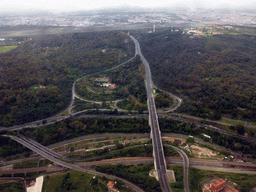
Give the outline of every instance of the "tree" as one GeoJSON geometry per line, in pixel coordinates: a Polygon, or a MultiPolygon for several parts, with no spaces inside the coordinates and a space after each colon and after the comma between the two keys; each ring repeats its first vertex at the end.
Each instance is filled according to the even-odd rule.
{"type": "Polygon", "coordinates": [[[71,145],[70,150],[71,153],[74,152],[75,148],[72,146],[71,145]]]}
{"type": "Polygon", "coordinates": [[[236,130],[238,134],[243,135],[244,135],[245,131],[245,127],[243,125],[239,124],[235,126],[235,130],[236,130]]]}
{"type": "Polygon", "coordinates": [[[194,138],[190,137],[189,136],[186,140],[186,143],[194,143],[195,142],[194,138]]]}

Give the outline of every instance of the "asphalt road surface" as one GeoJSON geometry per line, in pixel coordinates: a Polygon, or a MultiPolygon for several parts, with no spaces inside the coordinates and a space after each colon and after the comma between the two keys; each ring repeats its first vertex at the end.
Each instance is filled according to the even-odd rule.
{"type": "Polygon", "coordinates": [[[167,178],[166,169],[167,171],[164,153],[163,149],[161,136],[156,109],[153,96],[152,89],[153,86],[151,74],[150,67],[147,61],[144,57],[141,52],[140,46],[137,40],[132,36],[130,36],[133,41],[134,41],[135,45],[135,53],[138,54],[145,67],[146,79],[146,88],[147,92],[148,108],[150,119],[151,131],[152,135],[153,149],[155,168],[157,172],[160,185],[163,192],[167,192],[171,191],[171,189],[167,178]]]}

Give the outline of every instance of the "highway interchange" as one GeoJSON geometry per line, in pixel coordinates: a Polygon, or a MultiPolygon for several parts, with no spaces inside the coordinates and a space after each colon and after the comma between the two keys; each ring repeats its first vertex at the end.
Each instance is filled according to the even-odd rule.
{"type": "MultiPolygon", "coordinates": [[[[171,191],[166,172],[167,168],[163,148],[160,129],[158,122],[158,118],[154,101],[152,90],[153,85],[152,80],[150,68],[148,63],[144,57],[141,52],[140,46],[138,42],[134,37],[130,36],[135,44],[135,55],[139,55],[141,60],[145,66],[146,78],[146,85],[148,104],[149,117],[149,121],[151,128],[151,133],[153,149],[155,169],[157,170],[157,174],[156,178],[158,178],[162,191],[166,192],[171,191]]],[[[27,147],[33,151],[54,162],[64,167],[81,171],[84,171],[92,174],[104,176],[115,179],[119,179],[123,181],[129,185],[137,191],[144,191],[139,188],[133,184],[121,178],[116,177],[101,173],[88,169],[82,168],[76,165],[65,162],[59,159],[66,159],[57,153],[56,153],[28,138],[22,137],[9,136],[9,137],[27,147]]],[[[189,162],[188,158],[185,153],[181,150],[175,147],[172,147],[179,153],[183,160],[184,172],[184,191],[189,192],[188,179],[188,172],[189,162]]],[[[41,120],[35,122],[29,123],[25,125],[14,126],[10,128],[1,128],[0,130],[18,130],[23,128],[27,126],[32,126],[37,127],[38,123],[43,121],[41,120]]],[[[78,97],[75,93],[75,88],[76,82],[74,82],[72,88],[72,99],[70,104],[68,108],[69,112],[74,102],[74,98],[78,97]]],[[[66,116],[60,117],[55,116],[47,119],[48,122],[53,122],[60,121],[70,116],[66,116]]],[[[182,100],[177,97],[178,104],[175,109],[179,106],[182,100]]],[[[225,134],[231,134],[220,130],[216,130],[225,134]]],[[[178,116],[176,120],[180,120],[178,116]]],[[[200,126],[204,126],[202,123],[200,126]]],[[[76,80],[78,81],[83,78],[76,80]]]]}

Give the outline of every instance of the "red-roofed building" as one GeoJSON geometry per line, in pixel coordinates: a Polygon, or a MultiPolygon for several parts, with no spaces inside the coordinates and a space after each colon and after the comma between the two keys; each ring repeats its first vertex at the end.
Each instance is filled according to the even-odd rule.
{"type": "Polygon", "coordinates": [[[227,181],[229,180],[224,180],[220,178],[214,177],[215,178],[211,178],[207,179],[201,183],[202,191],[205,192],[239,192],[238,190],[232,187],[231,182],[227,181]],[[228,185],[226,184],[229,183],[228,185]]]}
{"type": "Polygon", "coordinates": [[[107,185],[107,187],[114,187],[115,185],[115,183],[113,181],[109,181],[107,185]]]}
{"type": "Polygon", "coordinates": [[[109,181],[107,185],[108,191],[109,192],[119,192],[118,189],[117,189],[113,187],[117,184],[115,182],[111,181],[109,181]]]}
{"type": "Polygon", "coordinates": [[[212,183],[210,188],[213,192],[217,192],[221,190],[221,188],[222,190],[226,183],[223,179],[219,179],[217,180],[216,180],[212,183]]]}
{"type": "Polygon", "coordinates": [[[110,90],[114,90],[116,88],[116,84],[112,84],[107,88],[110,90]]]}

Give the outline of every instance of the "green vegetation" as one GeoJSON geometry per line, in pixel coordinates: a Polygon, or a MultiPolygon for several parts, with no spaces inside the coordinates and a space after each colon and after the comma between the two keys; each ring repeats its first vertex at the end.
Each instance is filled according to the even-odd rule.
{"type": "Polygon", "coordinates": [[[190,137],[189,136],[186,140],[186,143],[194,144],[195,142],[194,138],[190,137]]]}
{"type": "Polygon", "coordinates": [[[229,173],[221,172],[209,171],[196,169],[194,168],[190,168],[189,171],[189,182],[190,190],[193,191],[201,191],[200,183],[205,180],[212,177],[218,177],[223,179],[227,179],[237,184],[237,188],[242,192],[250,192],[250,188],[251,189],[256,186],[255,185],[256,175],[250,174],[251,175],[245,174],[229,173]]]}
{"type": "Polygon", "coordinates": [[[120,118],[79,118],[77,119],[67,119],[63,121],[54,123],[55,124],[42,127],[35,129],[24,129],[20,132],[23,134],[31,137],[42,144],[47,145],[68,139],[69,139],[83,135],[91,134],[96,133],[101,133],[110,132],[115,133],[119,132],[126,133],[148,133],[150,129],[148,125],[148,120],[144,119],[126,118],[128,119],[120,118]]]}
{"type": "Polygon", "coordinates": [[[253,126],[256,126],[256,123],[254,122],[249,123],[253,126]]]}
{"type": "Polygon", "coordinates": [[[25,42],[15,49],[9,52],[1,54],[0,63],[0,98],[0,126],[10,126],[16,124],[21,124],[48,117],[58,112],[67,106],[70,101],[71,95],[71,88],[74,81],[79,77],[108,69],[120,63],[120,58],[129,58],[133,56],[134,50],[134,44],[126,34],[114,31],[112,32],[104,32],[82,33],[65,34],[34,37],[33,40],[25,42]],[[120,48],[126,53],[120,55],[120,48]],[[35,88],[36,84],[44,86],[35,88]]]}
{"type": "Polygon", "coordinates": [[[158,93],[156,97],[155,98],[155,103],[157,108],[166,108],[170,107],[173,103],[173,98],[166,93],[158,90],[155,91],[158,93]]]}
{"type": "Polygon", "coordinates": [[[161,191],[160,185],[156,179],[149,176],[149,171],[155,168],[153,164],[147,164],[129,165],[125,165],[119,164],[117,165],[95,166],[93,167],[98,171],[103,172],[109,174],[114,174],[123,178],[137,185],[145,190],[145,191],[150,192],[154,192],[161,191]]]}
{"type": "Polygon", "coordinates": [[[43,167],[48,165],[49,163],[50,165],[50,161],[48,160],[42,160],[38,162],[38,160],[30,160],[28,161],[23,161],[19,163],[14,164],[13,168],[16,169],[31,168],[33,168],[38,167],[38,163],[39,163],[39,167],[43,167]]]}
{"type": "Polygon", "coordinates": [[[112,70],[108,70],[85,78],[77,83],[77,93],[88,100],[97,101],[110,101],[128,98],[124,101],[118,103],[118,107],[129,110],[144,110],[147,108],[146,97],[146,93],[144,81],[144,69],[142,65],[139,65],[141,62],[138,56],[133,60],[128,62],[124,65],[112,70]],[[98,78],[105,78],[105,81],[110,80],[106,83],[115,84],[116,88],[112,90],[104,86],[103,79],[102,82],[98,78]]]}
{"type": "MultiPolygon", "coordinates": [[[[256,158],[256,147],[255,143],[239,138],[235,136],[227,135],[219,133],[219,132],[208,129],[197,127],[194,124],[190,125],[184,122],[181,122],[168,119],[159,119],[159,126],[161,127],[161,131],[169,133],[170,132],[175,133],[179,133],[189,135],[194,135],[203,139],[205,138],[200,133],[204,133],[210,136],[213,143],[222,146],[226,148],[229,148],[235,151],[240,151],[245,154],[249,154],[253,155],[254,158],[256,158]]],[[[241,125],[237,125],[234,129],[235,130],[240,134],[243,134],[245,130],[243,126],[241,128],[241,125]]]]}
{"type": "Polygon", "coordinates": [[[145,146],[143,147],[127,148],[125,148],[114,153],[105,155],[105,156],[100,157],[95,160],[109,159],[121,157],[152,157],[153,155],[153,153],[152,146],[145,146]]]}
{"type": "Polygon", "coordinates": [[[13,182],[9,183],[9,182],[7,183],[0,183],[0,191],[3,192],[24,192],[22,185],[20,182],[13,182]]]}
{"type": "Polygon", "coordinates": [[[8,160],[13,160],[11,159],[15,157],[11,155],[15,155],[21,153],[25,152],[24,153],[24,157],[25,156],[27,155],[26,151],[30,151],[26,148],[25,148],[20,144],[14,141],[9,138],[1,136],[0,137],[0,157],[6,158],[8,157],[7,161],[8,160]]]}
{"type": "Polygon", "coordinates": [[[216,119],[220,119],[222,114],[230,114],[232,118],[239,119],[253,120],[256,119],[256,110],[255,106],[256,100],[256,93],[255,89],[256,83],[256,39],[255,35],[229,35],[236,31],[225,29],[228,34],[190,38],[190,35],[179,32],[172,32],[169,30],[159,30],[153,34],[147,34],[134,31],[134,35],[139,39],[141,45],[142,51],[150,64],[151,70],[155,84],[160,88],[183,96],[184,101],[178,111],[187,113],[204,118],[216,119]]]}
{"type": "Polygon", "coordinates": [[[224,123],[235,125],[238,125],[239,124],[244,126],[245,124],[246,123],[242,121],[238,121],[226,119],[222,118],[220,121],[224,123]]]}
{"type": "MultiPolygon", "coordinates": [[[[121,118],[80,118],[76,119],[67,119],[61,122],[56,123],[52,125],[47,126],[36,129],[24,129],[20,132],[23,134],[31,137],[41,143],[47,145],[68,139],[84,135],[96,133],[115,132],[116,133],[120,132],[125,133],[149,133],[150,129],[148,125],[148,120],[144,119],[128,118],[127,119],[121,118]]],[[[169,119],[159,119],[159,123],[162,132],[171,133],[179,133],[189,135],[193,135],[203,139],[205,138],[200,133],[204,133],[211,136],[211,141],[216,144],[230,149],[236,151],[240,151],[245,154],[252,154],[256,159],[256,145],[252,142],[246,140],[235,136],[222,134],[218,132],[213,130],[196,127],[194,124],[190,125],[184,122],[181,122],[169,119]]],[[[245,130],[243,126],[237,125],[234,129],[238,134],[243,134],[245,130]]]]}
{"type": "Polygon", "coordinates": [[[17,48],[17,46],[2,46],[4,47],[0,47],[0,53],[3,53],[8,52],[13,49],[17,48]]]}
{"type": "Polygon", "coordinates": [[[168,157],[179,156],[179,153],[170,147],[164,145],[163,147],[165,156],[168,157]]]}
{"type": "MultiPolygon", "coordinates": [[[[99,191],[103,192],[108,190],[106,186],[109,180],[105,177],[101,177],[97,176],[93,179],[94,175],[82,172],[71,170],[64,174],[50,176],[46,176],[44,180],[43,190],[41,191],[46,192],[64,192],[71,191],[75,192],[94,191],[99,191]]],[[[121,191],[127,192],[131,192],[133,190],[130,188],[126,188],[126,185],[121,181],[117,181],[117,185],[115,187],[119,189],[121,191]]]]}
{"type": "Polygon", "coordinates": [[[182,192],[184,191],[183,176],[183,167],[181,166],[174,165],[176,166],[168,166],[168,170],[173,170],[175,175],[176,181],[176,182],[171,184],[171,187],[172,191],[177,192],[182,192]]]}
{"type": "Polygon", "coordinates": [[[90,109],[99,109],[104,107],[105,108],[110,108],[107,104],[106,107],[103,106],[99,104],[87,102],[80,100],[76,98],[75,99],[74,104],[75,106],[73,110],[75,111],[73,112],[83,111],[81,110],[90,109]]]}
{"type": "Polygon", "coordinates": [[[38,161],[36,160],[31,160],[29,161],[23,161],[20,163],[14,164],[13,168],[16,169],[29,168],[33,168],[38,166],[38,161]]]}

